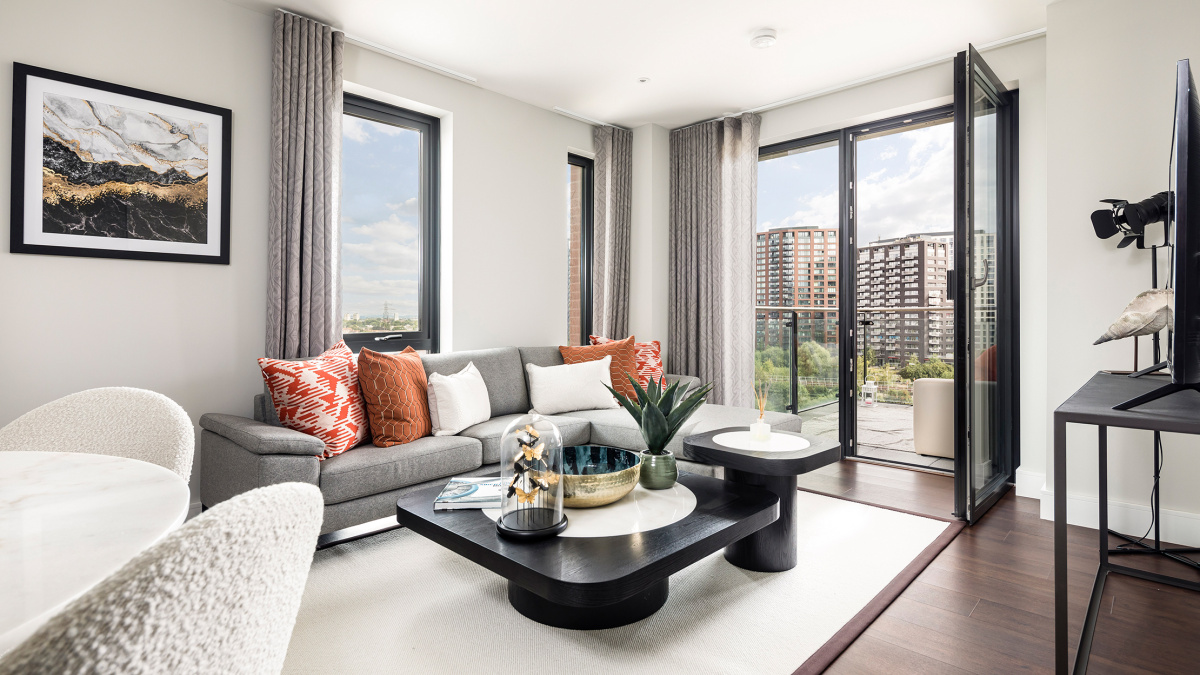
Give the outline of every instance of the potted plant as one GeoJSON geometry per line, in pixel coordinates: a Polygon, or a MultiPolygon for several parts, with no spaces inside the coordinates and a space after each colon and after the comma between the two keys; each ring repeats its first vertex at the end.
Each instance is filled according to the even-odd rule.
{"type": "Polygon", "coordinates": [[[633,376],[629,378],[636,392],[637,402],[609,387],[608,388],[618,401],[636,420],[648,449],[642,453],[640,484],[647,489],[667,489],[675,484],[678,474],[675,458],[666,448],[675,435],[695,411],[704,403],[713,385],[707,384],[689,396],[679,389],[679,381],[664,388],[663,384],[652,379],[647,388],[643,388],[633,376]]]}

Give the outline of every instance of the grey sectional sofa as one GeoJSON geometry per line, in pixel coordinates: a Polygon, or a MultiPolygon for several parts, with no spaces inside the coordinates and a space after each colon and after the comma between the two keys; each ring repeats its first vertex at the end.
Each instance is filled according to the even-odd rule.
{"type": "MultiPolygon", "coordinates": [[[[487,385],[493,418],[453,436],[425,437],[411,443],[384,448],[367,443],[335,457],[319,461],[324,445],[317,438],[280,426],[269,398],[261,393],[254,399],[254,419],[224,414],[208,414],[201,416],[201,499],[205,508],[259,486],[292,481],[311,483],[322,489],[325,506],[322,534],[393,515],[398,497],[454,475],[481,475],[498,470],[499,438],[508,423],[531,409],[524,366],[527,362],[546,367],[564,363],[557,347],[505,348],[423,355],[426,373],[454,374],[473,361],[487,385]]],[[[565,445],[596,444],[636,449],[645,449],[638,427],[627,412],[619,408],[574,412],[549,418],[559,427],[565,445]]],[[[682,440],[685,436],[727,426],[749,425],[758,416],[755,409],[706,404],[701,406],[669,446],[684,470],[716,476],[719,469],[690,461],[683,453],[682,440]]],[[[767,419],[776,429],[800,431],[801,419],[794,415],[768,412],[767,419]]],[[[667,375],[668,381],[681,381],[691,387],[699,382],[696,378],[667,375]]]]}

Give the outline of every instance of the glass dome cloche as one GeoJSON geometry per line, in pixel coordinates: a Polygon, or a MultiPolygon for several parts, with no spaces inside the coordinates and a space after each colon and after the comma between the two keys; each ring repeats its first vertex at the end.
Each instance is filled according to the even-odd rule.
{"type": "Polygon", "coordinates": [[[500,456],[502,496],[501,515],[497,522],[498,531],[502,536],[512,539],[537,539],[554,536],[566,528],[567,519],[563,511],[563,447],[561,435],[557,427],[545,417],[536,414],[522,415],[508,425],[501,438],[500,456]]]}

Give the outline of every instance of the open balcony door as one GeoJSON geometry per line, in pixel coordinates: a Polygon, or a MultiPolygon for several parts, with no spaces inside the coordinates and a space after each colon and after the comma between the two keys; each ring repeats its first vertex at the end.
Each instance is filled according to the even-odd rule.
{"type": "Polygon", "coordinates": [[[1017,217],[1015,176],[1016,93],[1008,91],[972,46],[955,57],[955,274],[950,283],[955,301],[955,446],[956,516],[974,524],[1011,486],[1017,461],[1017,419],[1014,393],[1017,387],[1016,236],[1017,217]]]}

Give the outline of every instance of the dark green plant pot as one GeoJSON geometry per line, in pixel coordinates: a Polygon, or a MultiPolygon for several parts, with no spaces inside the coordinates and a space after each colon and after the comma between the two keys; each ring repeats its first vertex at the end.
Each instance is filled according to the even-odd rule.
{"type": "Polygon", "coordinates": [[[639,482],[644,488],[654,490],[668,489],[674,486],[678,477],[678,473],[675,458],[672,454],[660,455],[655,455],[643,452],[641,456],[641,472],[639,482]]]}

